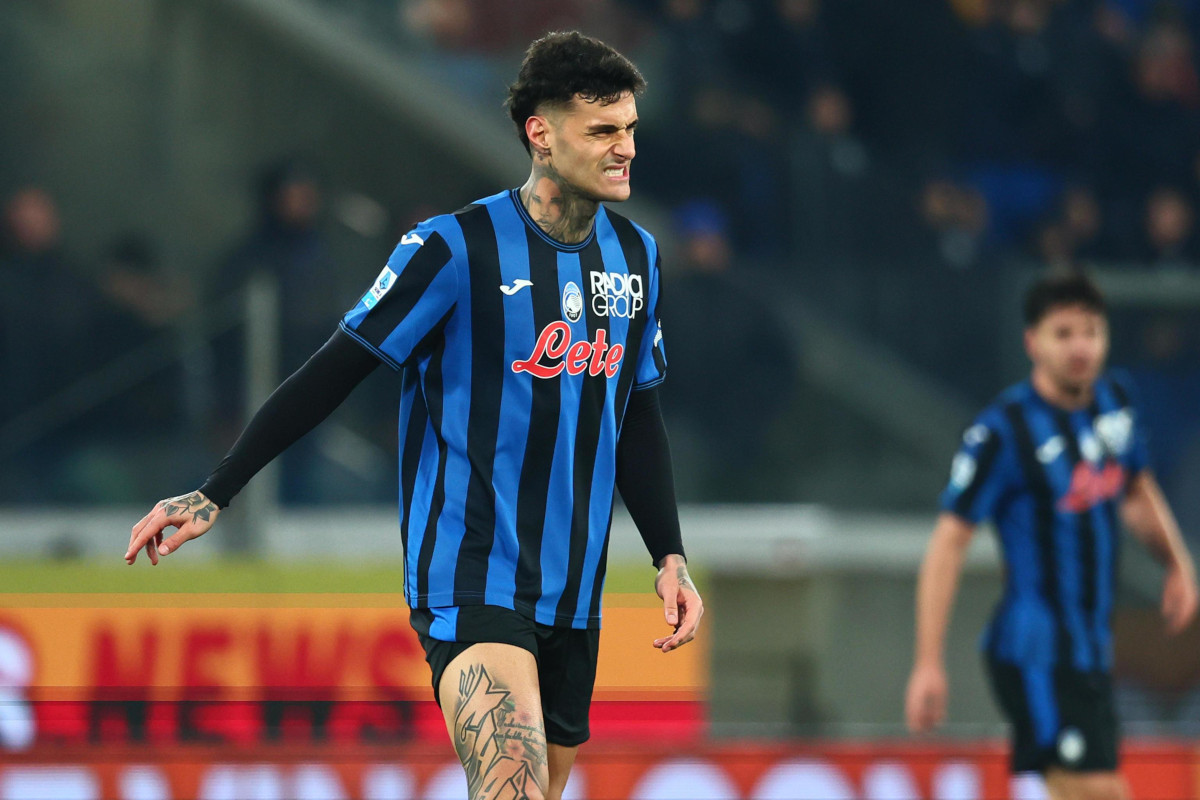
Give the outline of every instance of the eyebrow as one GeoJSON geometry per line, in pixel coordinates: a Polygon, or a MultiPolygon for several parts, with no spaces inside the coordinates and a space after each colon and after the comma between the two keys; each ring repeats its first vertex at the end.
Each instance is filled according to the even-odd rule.
{"type": "Polygon", "coordinates": [[[614,132],[623,129],[631,130],[635,129],[638,123],[638,119],[635,119],[624,126],[620,126],[609,123],[602,123],[591,125],[586,128],[586,132],[591,133],[603,133],[614,132]]]}

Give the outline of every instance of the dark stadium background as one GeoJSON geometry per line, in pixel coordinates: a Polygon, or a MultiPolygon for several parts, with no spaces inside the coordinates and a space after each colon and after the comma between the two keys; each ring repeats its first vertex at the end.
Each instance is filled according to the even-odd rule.
{"type": "MultiPolygon", "coordinates": [[[[595,727],[569,798],[1036,798],[1038,786],[1007,783],[1003,728],[987,694],[974,641],[1000,586],[991,534],[977,536],[950,637],[951,721],[934,739],[905,735],[901,702],[911,658],[913,580],[957,440],[974,411],[1027,370],[1020,342],[1020,292],[1038,274],[1086,268],[1112,304],[1113,362],[1133,374],[1151,433],[1152,461],[1194,550],[1200,534],[1200,7],[1194,0],[560,0],[8,0],[0,5],[0,706],[0,799],[436,798],[462,795],[398,595],[394,378],[380,370],[333,417],[252,483],[211,535],[155,569],[121,564],[128,529],[155,500],[197,487],[263,397],[326,338],[412,223],[525,180],[526,160],[501,104],[525,44],[546,30],[576,28],[615,44],[645,72],[630,213],[663,241],[669,378],[663,390],[689,553],[710,611],[697,644],[658,662],[635,650],[657,633],[651,569],[629,520],[617,514],[595,727]]],[[[1135,797],[1200,798],[1200,626],[1168,641],[1156,616],[1158,569],[1135,547],[1123,556],[1117,632],[1118,697],[1135,797]]]]}

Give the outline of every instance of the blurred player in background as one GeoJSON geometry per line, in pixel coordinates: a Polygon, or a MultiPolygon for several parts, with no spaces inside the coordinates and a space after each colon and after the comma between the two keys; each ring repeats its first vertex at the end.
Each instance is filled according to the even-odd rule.
{"type": "Polygon", "coordinates": [[[1007,390],[965,433],[919,577],[917,592],[915,665],[907,688],[906,719],[913,732],[928,731],[945,718],[948,690],[942,651],[964,553],[976,525],[990,517],[996,525],[1006,567],[1006,590],[985,635],[985,658],[994,695],[1013,727],[1012,771],[1043,773],[1051,798],[1126,798],[1129,792],[1118,769],[1118,734],[1111,681],[1112,653],[1111,618],[1117,579],[1118,516],[1166,567],[1161,609],[1169,630],[1176,634],[1189,624],[1198,608],[1195,572],[1174,518],[1148,466],[1146,446],[1129,387],[1118,376],[1102,373],[1109,345],[1104,297],[1083,275],[1046,278],[1032,286],[1025,299],[1025,347],[1033,365],[1030,379],[1007,390]]]}
{"type": "Polygon", "coordinates": [[[134,528],[125,560],[132,564],[144,546],[152,563],[208,530],[231,499],[257,471],[327,416],[381,362],[404,373],[399,424],[401,532],[406,552],[404,587],[412,621],[433,672],[433,685],[473,798],[560,798],[579,745],[589,737],[588,714],[597,661],[601,596],[615,487],[620,492],[659,570],[655,585],[674,633],[653,641],[665,653],[692,640],[704,608],[685,566],[669,453],[657,396],[666,366],[659,323],[660,269],[657,244],[647,232],[599,204],[627,199],[642,76],[628,60],[602,42],[574,33],[554,33],[531,44],[507,103],[533,165],[526,185],[478,201],[453,214],[432,217],[404,236],[383,271],[326,344],[263,405],[233,448],[198,491],[161,502],[134,528]]]}

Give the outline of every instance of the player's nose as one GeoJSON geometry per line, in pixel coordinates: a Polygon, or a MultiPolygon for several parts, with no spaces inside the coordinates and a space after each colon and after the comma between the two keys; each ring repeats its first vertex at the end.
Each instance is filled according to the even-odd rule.
{"type": "Polygon", "coordinates": [[[625,160],[630,160],[634,158],[636,154],[636,149],[632,132],[624,132],[618,140],[613,149],[613,154],[625,160]]]}

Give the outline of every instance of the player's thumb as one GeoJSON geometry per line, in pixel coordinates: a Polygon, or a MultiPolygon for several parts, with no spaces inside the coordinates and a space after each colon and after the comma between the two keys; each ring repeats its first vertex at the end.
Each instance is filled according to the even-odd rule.
{"type": "Polygon", "coordinates": [[[666,593],[664,600],[664,614],[667,623],[673,626],[678,624],[677,592],[673,591],[666,593]]]}
{"type": "Polygon", "coordinates": [[[160,556],[165,556],[170,554],[177,550],[181,545],[193,537],[181,530],[175,534],[167,538],[159,545],[158,550],[160,556]]]}

